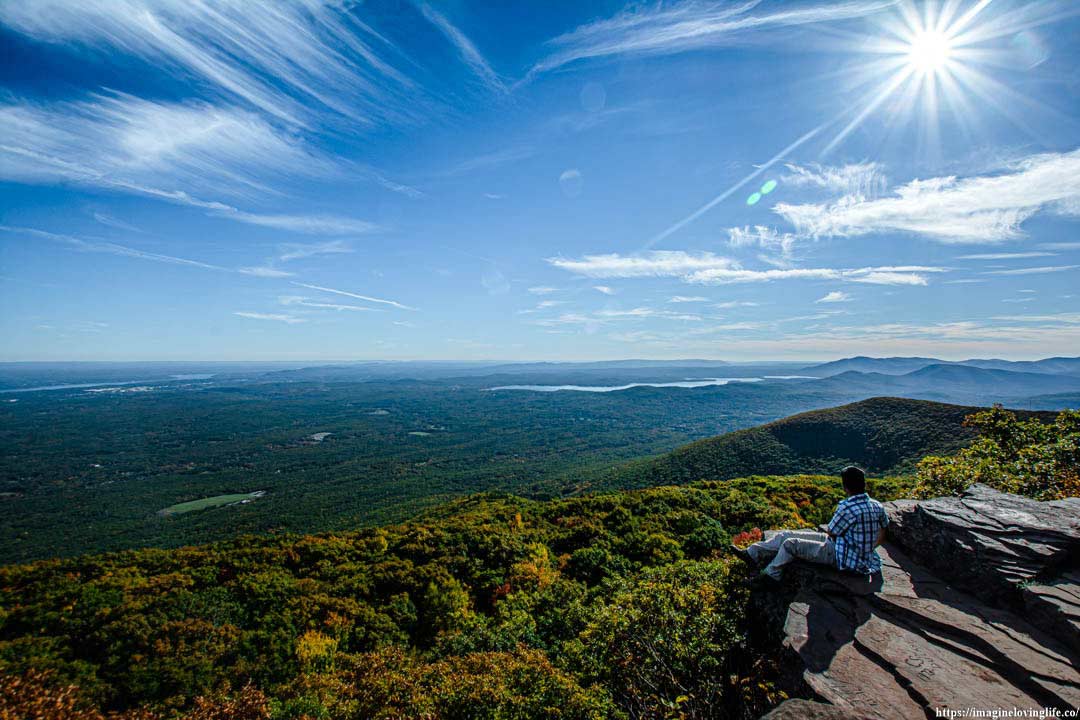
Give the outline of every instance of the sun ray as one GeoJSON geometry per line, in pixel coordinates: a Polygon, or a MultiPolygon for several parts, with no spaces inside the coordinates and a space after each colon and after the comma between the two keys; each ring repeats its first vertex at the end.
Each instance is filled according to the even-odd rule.
{"type": "Polygon", "coordinates": [[[912,72],[911,68],[907,67],[897,71],[884,87],[880,89],[877,93],[867,104],[838,134],[822,151],[821,156],[826,156],[845,138],[855,129],[875,110],[899,87],[911,76],[912,72]]]}
{"type": "Polygon", "coordinates": [[[991,0],[980,0],[974,6],[952,25],[948,29],[949,34],[954,37],[966,27],[969,23],[973,21],[978,14],[990,4],[991,0]]]}

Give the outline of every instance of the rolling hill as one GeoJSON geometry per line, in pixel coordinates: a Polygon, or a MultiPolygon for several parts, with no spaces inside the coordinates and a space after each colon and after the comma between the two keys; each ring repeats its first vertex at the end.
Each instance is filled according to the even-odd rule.
{"type": "Polygon", "coordinates": [[[912,372],[934,364],[945,362],[934,358],[914,357],[898,357],[878,358],[862,356],[855,356],[800,369],[800,373],[817,377],[827,377],[849,372],[868,373],[876,373],[886,375],[900,375],[912,372]]]}
{"type": "MultiPolygon", "coordinates": [[[[980,408],[893,397],[878,397],[842,406],[799,414],[760,426],[737,431],[692,443],[660,456],[634,461],[613,469],[601,482],[605,485],[624,488],[688,483],[700,480],[719,480],[743,476],[803,473],[834,474],[845,465],[857,464],[873,475],[910,473],[920,459],[929,454],[951,454],[968,444],[975,436],[975,431],[963,426],[963,419],[980,408]]],[[[1054,413],[1034,413],[1050,420],[1054,413]]]]}
{"type": "Polygon", "coordinates": [[[799,372],[816,377],[830,377],[850,372],[867,373],[896,376],[909,374],[933,366],[968,367],[992,370],[1051,375],[1080,375],[1080,358],[1060,357],[1053,357],[1035,361],[1012,361],[997,359],[971,359],[953,362],[939,359],[923,357],[888,357],[880,358],[861,356],[855,356],[804,368],[799,372]]]}

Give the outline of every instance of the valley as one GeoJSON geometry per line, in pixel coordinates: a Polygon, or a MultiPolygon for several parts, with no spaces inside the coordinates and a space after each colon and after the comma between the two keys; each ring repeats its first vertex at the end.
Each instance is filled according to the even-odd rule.
{"type": "MultiPolygon", "coordinates": [[[[227,539],[244,533],[327,531],[398,521],[446,500],[481,491],[505,491],[536,498],[763,473],[832,472],[839,462],[863,462],[874,472],[910,472],[921,453],[955,450],[972,436],[959,425],[969,407],[1004,399],[1010,407],[1067,408],[1080,377],[1060,372],[1074,367],[1062,359],[1042,372],[982,368],[921,360],[900,362],[900,374],[882,374],[882,360],[855,372],[845,366],[739,365],[700,361],[518,364],[364,363],[306,368],[231,364],[146,366],[52,365],[35,377],[22,366],[0,365],[0,385],[13,389],[75,384],[80,387],[12,394],[0,407],[0,557],[4,562],[142,547],[167,547],[227,539]],[[927,398],[966,406],[943,410],[931,403],[898,403],[841,410],[858,446],[832,455],[753,427],[799,413],[857,402],[881,395],[927,398]],[[619,387],[603,392],[490,390],[505,385],[619,387]],[[689,446],[671,459],[647,460],[685,444],[740,430],[747,433],[689,446]],[[147,379],[147,392],[119,392],[144,385],[82,386],[87,383],[127,383],[123,375],[147,379]],[[264,491],[256,502],[240,504],[207,500],[264,491]],[[686,382],[695,377],[727,378],[726,384],[686,382]],[[762,444],[749,459],[739,447],[762,444]],[[179,505],[184,512],[160,512],[179,505]]],[[[798,437],[811,438],[820,431],[811,424],[798,437]]],[[[802,427],[803,420],[792,420],[782,428],[802,427]]]]}

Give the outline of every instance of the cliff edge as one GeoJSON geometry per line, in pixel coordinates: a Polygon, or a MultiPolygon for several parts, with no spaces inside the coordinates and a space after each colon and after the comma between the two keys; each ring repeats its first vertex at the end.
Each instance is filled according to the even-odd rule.
{"type": "Polygon", "coordinates": [[[752,604],[759,643],[781,648],[789,674],[784,680],[790,694],[813,700],[787,701],[766,717],[893,718],[937,717],[936,710],[1080,708],[1080,497],[1043,503],[975,484],[960,497],[886,503],[890,521],[887,543],[880,550],[884,571],[872,580],[800,563],[790,566],[779,589],[755,591],[752,604]]]}

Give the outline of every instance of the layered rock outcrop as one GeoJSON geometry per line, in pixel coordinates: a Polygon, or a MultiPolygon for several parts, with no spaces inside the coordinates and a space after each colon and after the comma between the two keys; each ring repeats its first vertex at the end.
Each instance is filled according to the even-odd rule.
{"type": "Polygon", "coordinates": [[[836,717],[906,718],[934,717],[940,709],[1080,708],[1080,499],[1042,503],[975,485],[960,497],[886,504],[891,521],[887,543],[880,551],[884,571],[870,580],[802,563],[790,566],[779,589],[755,592],[753,605],[761,632],[755,641],[778,645],[787,657],[789,693],[818,700],[845,714],[836,717]]]}

